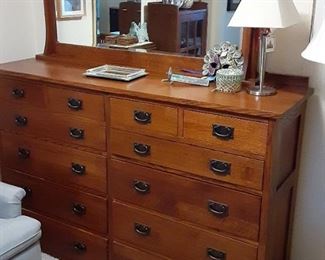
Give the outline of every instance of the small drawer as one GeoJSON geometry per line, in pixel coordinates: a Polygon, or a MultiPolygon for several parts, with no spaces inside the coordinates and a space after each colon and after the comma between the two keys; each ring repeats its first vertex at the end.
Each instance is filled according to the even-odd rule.
{"type": "Polygon", "coordinates": [[[112,154],[162,166],[194,174],[203,177],[218,180],[259,190],[263,189],[262,188],[263,172],[264,162],[262,161],[234,155],[180,143],[148,137],[136,134],[130,134],[117,130],[112,130],[110,138],[110,145],[112,154]]]}
{"type": "Polygon", "coordinates": [[[144,102],[134,101],[124,99],[110,98],[110,118],[111,126],[118,129],[135,132],[141,133],[145,133],[149,135],[155,135],[177,136],[178,126],[178,112],[176,108],[157,104],[144,102]]]}
{"type": "Polygon", "coordinates": [[[71,226],[48,217],[29,211],[25,210],[24,214],[39,220],[42,226],[42,232],[41,243],[42,251],[54,257],[61,259],[67,259],[71,260],[78,259],[97,259],[104,260],[108,259],[107,239],[99,236],[71,226]]]}
{"type": "Polygon", "coordinates": [[[105,234],[107,233],[107,200],[103,198],[61,187],[48,182],[39,180],[17,172],[4,168],[2,174],[3,180],[8,183],[24,188],[27,194],[23,201],[23,207],[27,209],[55,217],[65,222],[69,222],[100,233],[105,234]]]}
{"type": "Polygon", "coordinates": [[[267,143],[268,128],[268,124],[260,122],[219,115],[185,110],[184,113],[184,139],[194,140],[213,148],[231,152],[238,151],[244,154],[255,154],[265,156],[267,143]]]}
{"type": "Polygon", "coordinates": [[[257,256],[257,245],[242,242],[232,238],[228,238],[212,232],[201,229],[176,221],[141,210],[121,203],[113,202],[112,217],[112,230],[113,238],[131,243],[139,249],[148,250],[165,256],[174,259],[181,259],[196,260],[200,259],[237,260],[254,260],[257,256]]]}
{"type": "Polygon", "coordinates": [[[0,81],[0,101],[1,104],[4,101],[11,102],[17,104],[28,104],[31,106],[43,109],[45,109],[47,105],[47,101],[46,88],[42,87],[39,82],[29,81],[25,81],[10,79],[6,79],[2,78],[0,81]]]}
{"type": "Polygon", "coordinates": [[[172,217],[191,222],[202,226],[233,235],[257,241],[258,239],[261,199],[260,197],[239,192],[206,183],[172,175],[167,173],[133,164],[113,160],[111,163],[112,168],[111,173],[111,189],[113,198],[153,210],[157,211],[162,214],[166,214],[172,217]]]}
{"type": "Polygon", "coordinates": [[[140,250],[123,244],[115,241],[113,241],[111,248],[111,259],[116,260],[170,260],[172,259],[161,256],[156,255],[152,253],[145,252],[140,250]]]}
{"type": "Polygon", "coordinates": [[[60,184],[84,190],[101,195],[106,195],[107,191],[106,161],[106,157],[87,152],[82,151],[46,142],[41,142],[34,139],[13,134],[2,133],[2,156],[3,165],[8,168],[17,170],[60,184]]]}
{"type": "Polygon", "coordinates": [[[54,87],[48,87],[47,94],[48,92],[48,104],[50,111],[59,113],[63,113],[86,118],[97,121],[105,121],[104,102],[104,97],[99,95],[91,94],[77,91],[62,89],[54,87]]]}
{"type": "Polygon", "coordinates": [[[48,113],[41,110],[33,109],[26,106],[13,106],[3,102],[0,107],[5,113],[0,113],[0,128],[14,132],[31,135],[38,138],[49,138],[59,142],[74,144],[104,151],[106,151],[106,128],[104,122],[98,122],[84,118],[76,117],[70,115],[62,114],[48,113]]]}

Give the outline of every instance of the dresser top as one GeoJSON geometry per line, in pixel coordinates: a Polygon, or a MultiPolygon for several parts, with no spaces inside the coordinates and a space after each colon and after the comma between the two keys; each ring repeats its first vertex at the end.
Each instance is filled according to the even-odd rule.
{"type": "Polygon", "coordinates": [[[68,64],[63,64],[56,61],[51,61],[32,59],[18,61],[0,65],[0,77],[19,77],[23,79],[28,79],[37,80],[44,83],[51,83],[71,86],[76,88],[97,91],[110,94],[121,95],[170,103],[179,104],[206,109],[254,117],[277,119],[283,117],[287,113],[306,100],[312,93],[312,89],[308,88],[308,78],[276,75],[270,75],[269,83],[278,89],[277,95],[269,97],[257,97],[249,95],[244,91],[234,94],[227,94],[212,92],[213,84],[209,88],[175,83],[171,86],[169,83],[161,82],[161,76],[151,75],[127,83],[123,82],[104,79],[90,78],[82,75],[86,68],[84,67],[68,64]]]}

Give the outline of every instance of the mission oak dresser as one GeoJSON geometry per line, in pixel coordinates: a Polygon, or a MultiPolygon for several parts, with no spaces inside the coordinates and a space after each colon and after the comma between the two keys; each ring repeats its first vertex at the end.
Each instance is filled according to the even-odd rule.
{"type": "Polygon", "coordinates": [[[4,181],[25,188],[27,195],[23,202],[24,213],[41,221],[43,234],[41,242],[43,251],[62,259],[160,260],[164,259],[183,260],[281,260],[288,257],[299,164],[299,159],[306,102],[312,91],[307,86],[309,81],[304,78],[274,75],[269,80],[278,90],[278,94],[271,97],[260,98],[248,95],[245,91],[235,94],[212,93],[210,88],[197,87],[179,84],[171,85],[161,82],[162,77],[153,74],[129,83],[83,77],[85,67],[40,59],[29,59],[0,65],[0,96],[1,174],[4,181]]]}

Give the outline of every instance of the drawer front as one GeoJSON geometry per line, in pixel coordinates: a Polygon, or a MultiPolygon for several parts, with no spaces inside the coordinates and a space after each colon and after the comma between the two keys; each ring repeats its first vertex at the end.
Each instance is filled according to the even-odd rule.
{"type": "Polygon", "coordinates": [[[60,259],[67,259],[71,260],[78,259],[98,259],[103,260],[108,259],[107,246],[107,239],[85,231],[81,229],[74,228],[64,223],[59,222],[45,216],[26,210],[24,214],[39,220],[42,226],[42,234],[41,243],[42,251],[50,255],[60,259]]]}
{"type": "Polygon", "coordinates": [[[145,250],[149,250],[173,259],[191,259],[196,260],[200,259],[241,260],[252,260],[256,259],[257,251],[257,247],[253,245],[218,235],[217,233],[210,232],[184,224],[156,215],[115,202],[114,201],[112,215],[112,231],[114,239],[117,239],[131,243],[138,248],[145,250]]]}
{"type": "Polygon", "coordinates": [[[134,101],[123,99],[111,98],[110,103],[111,127],[134,132],[145,133],[156,136],[157,135],[177,136],[178,126],[178,112],[176,108],[150,103],[134,101]]]}
{"type": "Polygon", "coordinates": [[[105,121],[104,102],[104,97],[99,95],[86,93],[77,91],[58,88],[54,86],[48,87],[35,81],[22,81],[18,80],[0,79],[0,99],[17,104],[27,104],[33,107],[40,108],[49,112],[61,113],[74,115],[98,121],[105,121]]]}
{"type": "Polygon", "coordinates": [[[102,195],[107,194],[106,157],[91,153],[65,147],[49,143],[42,142],[18,135],[2,133],[2,157],[3,165],[8,168],[24,172],[56,183],[65,185],[79,189],[79,188],[102,195]]]}
{"type": "Polygon", "coordinates": [[[4,101],[11,102],[17,104],[28,104],[34,107],[45,109],[47,105],[47,99],[46,88],[42,87],[40,83],[31,81],[25,81],[8,79],[0,78],[0,100],[1,104],[4,101]]]}
{"type": "Polygon", "coordinates": [[[6,112],[0,114],[0,128],[18,133],[31,135],[38,138],[49,138],[61,142],[74,144],[104,151],[106,150],[106,128],[104,122],[98,122],[78,117],[73,117],[69,115],[47,113],[40,110],[36,110],[23,106],[22,107],[18,106],[14,107],[5,103],[0,105],[1,110],[6,112]]]}
{"type": "Polygon", "coordinates": [[[26,190],[27,194],[23,201],[23,207],[30,210],[39,212],[62,220],[63,221],[78,225],[100,233],[107,233],[107,200],[102,198],[60,187],[50,183],[32,178],[26,175],[20,174],[8,169],[3,169],[2,176],[4,181],[17,186],[22,187],[26,190]]]}
{"type": "Polygon", "coordinates": [[[256,160],[234,155],[193,146],[174,142],[147,137],[135,134],[130,134],[116,130],[112,130],[110,138],[111,152],[115,155],[121,156],[178,170],[191,173],[202,177],[214,179],[255,189],[259,190],[262,188],[263,170],[263,161],[256,160]]]}
{"type": "Polygon", "coordinates": [[[116,260],[168,260],[171,258],[168,258],[145,252],[142,251],[115,241],[112,243],[111,250],[111,259],[116,260]]]}
{"type": "Polygon", "coordinates": [[[259,122],[240,119],[228,116],[223,116],[212,114],[184,110],[184,138],[201,142],[218,149],[229,151],[238,151],[245,154],[255,154],[265,156],[266,151],[268,128],[268,124],[259,122]]]}
{"type": "Polygon", "coordinates": [[[76,91],[50,87],[48,89],[48,101],[49,109],[54,112],[63,113],[82,117],[98,121],[105,121],[104,102],[104,96],[103,96],[76,91]]]}
{"type": "Polygon", "coordinates": [[[257,241],[258,237],[261,199],[259,197],[239,192],[213,185],[176,176],[166,173],[128,163],[113,160],[111,163],[112,168],[111,173],[111,189],[113,198],[153,210],[182,220],[186,220],[194,223],[200,225],[237,236],[257,241]]]}

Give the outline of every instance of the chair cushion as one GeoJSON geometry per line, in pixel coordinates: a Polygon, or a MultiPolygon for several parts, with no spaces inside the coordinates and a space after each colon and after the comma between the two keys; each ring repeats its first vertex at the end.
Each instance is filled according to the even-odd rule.
{"type": "Polygon", "coordinates": [[[40,222],[36,220],[26,216],[19,216],[19,217],[8,219],[0,219],[0,259],[6,259],[10,258],[24,250],[39,240],[41,236],[41,232],[40,228],[41,226],[40,222]]]}

